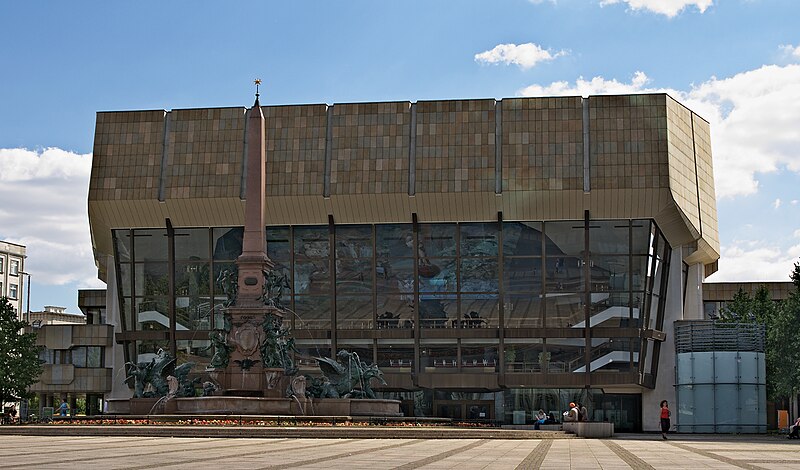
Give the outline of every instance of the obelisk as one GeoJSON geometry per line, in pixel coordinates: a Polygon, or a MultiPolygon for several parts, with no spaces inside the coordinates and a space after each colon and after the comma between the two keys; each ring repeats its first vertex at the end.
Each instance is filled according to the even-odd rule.
{"type": "MultiPolygon", "coordinates": [[[[265,120],[260,106],[258,90],[255,101],[246,119],[247,133],[245,213],[242,253],[236,260],[238,271],[238,294],[234,303],[227,310],[231,326],[227,341],[232,348],[229,363],[224,372],[217,374],[218,381],[228,394],[259,396],[267,393],[268,385],[260,349],[264,339],[264,320],[268,314],[282,317],[281,312],[274,306],[265,305],[265,272],[274,267],[266,252],[264,207],[265,203],[265,120]]],[[[256,80],[256,85],[260,85],[260,80],[256,80]]]]}
{"type": "MultiPolygon", "coordinates": [[[[238,290],[237,307],[264,307],[264,302],[258,298],[263,295],[264,277],[263,272],[274,267],[266,252],[264,207],[265,193],[265,137],[264,118],[259,101],[259,95],[257,91],[255,102],[249,113],[247,120],[247,137],[245,211],[245,221],[242,253],[236,261],[238,269],[238,290]]],[[[256,80],[256,85],[260,84],[260,80],[256,80]]]]}

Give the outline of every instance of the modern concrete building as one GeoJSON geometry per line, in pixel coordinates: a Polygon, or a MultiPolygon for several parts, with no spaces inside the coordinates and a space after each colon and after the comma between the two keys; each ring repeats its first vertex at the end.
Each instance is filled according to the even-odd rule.
{"type": "Polygon", "coordinates": [[[752,298],[762,285],[767,288],[771,299],[775,301],[782,301],[788,299],[791,293],[794,289],[794,284],[790,281],[783,282],[709,282],[703,284],[703,306],[705,319],[713,320],[719,318],[722,310],[728,302],[732,301],[735,295],[740,289],[752,298]]]}
{"type": "Polygon", "coordinates": [[[63,398],[67,400],[71,411],[77,410],[77,398],[85,398],[86,414],[98,414],[102,409],[102,398],[111,391],[113,365],[113,326],[102,323],[106,294],[105,290],[80,290],[78,303],[84,315],[66,313],[63,307],[45,307],[45,312],[31,312],[33,331],[37,333],[37,345],[42,347],[39,358],[43,361],[43,371],[38,382],[30,387],[30,391],[37,394],[40,408],[46,406],[57,407],[63,398]]]}
{"type": "Polygon", "coordinates": [[[24,285],[23,278],[25,274],[24,265],[26,257],[26,246],[3,241],[0,241],[0,297],[6,297],[19,314],[22,315],[24,285]]]}
{"type": "MultiPolygon", "coordinates": [[[[266,158],[264,194],[268,256],[290,280],[291,290],[283,300],[295,314],[285,319],[294,329],[301,367],[344,347],[381,366],[388,382],[382,394],[403,400],[405,414],[494,419],[509,422],[530,421],[532,410],[560,411],[573,399],[586,403],[593,419],[614,421],[618,430],[658,429],[658,402],[675,399],[675,320],[703,319],[703,279],[716,270],[719,248],[708,123],[666,94],[643,95],[264,106],[266,158]]],[[[245,201],[246,107],[97,113],[88,214],[99,275],[108,284],[108,315],[121,351],[114,363],[148,360],[160,347],[172,351],[182,361],[195,361],[201,374],[210,357],[209,331],[221,325],[224,294],[217,278],[241,254],[245,201]]],[[[114,398],[131,392],[115,383],[114,398]]]]}
{"type": "Polygon", "coordinates": [[[86,316],[81,314],[77,314],[66,312],[66,307],[50,306],[45,306],[43,311],[34,312],[30,312],[30,317],[29,322],[35,329],[45,325],[70,324],[86,324],[86,316]]]}

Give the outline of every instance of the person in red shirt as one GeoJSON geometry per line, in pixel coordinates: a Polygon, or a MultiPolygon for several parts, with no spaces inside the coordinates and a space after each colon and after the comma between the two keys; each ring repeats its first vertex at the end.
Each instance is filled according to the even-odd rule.
{"type": "Polygon", "coordinates": [[[661,410],[660,415],[660,419],[662,434],[662,439],[667,440],[666,432],[667,433],[671,425],[670,420],[671,413],[668,407],[668,403],[666,400],[662,400],[660,404],[661,410]]]}

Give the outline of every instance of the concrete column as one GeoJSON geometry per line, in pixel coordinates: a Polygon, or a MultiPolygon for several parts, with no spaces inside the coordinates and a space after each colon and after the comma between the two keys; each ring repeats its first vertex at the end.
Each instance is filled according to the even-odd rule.
{"type": "MultiPolygon", "coordinates": [[[[123,346],[112,339],[112,345],[106,349],[106,364],[110,364],[113,369],[111,384],[111,392],[104,398],[121,399],[128,399],[132,397],[133,393],[131,389],[125,384],[124,380],[126,375],[125,368],[125,362],[123,346]]],[[[121,314],[119,306],[117,282],[114,258],[109,256],[105,259],[107,272],[106,308],[107,322],[113,326],[113,335],[122,333],[122,327],[121,314]]]]}
{"type": "Polygon", "coordinates": [[[702,263],[689,265],[687,276],[686,290],[684,310],[684,320],[704,320],[702,283],[704,279],[705,270],[702,263]]]}

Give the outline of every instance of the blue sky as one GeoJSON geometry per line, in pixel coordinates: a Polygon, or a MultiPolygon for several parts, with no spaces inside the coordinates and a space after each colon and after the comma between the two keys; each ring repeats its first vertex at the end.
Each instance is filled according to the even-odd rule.
{"type": "Polygon", "coordinates": [[[214,2],[203,1],[71,2],[0,2],[0,239],[28,245],[28,269],[32,274],[32,309],[59,304],[77,313],[77,288],[100,285],[92,263],[85,203],[96,111],[251,105],[253,77],[263,78],[262,103],[271,104],[437,99],[667,91],[711,122],[722,254],[719,272],[709,280],[785,280],[800,251],[800,4],[795,0],[647,0],[371,1],[214,2]]]}

